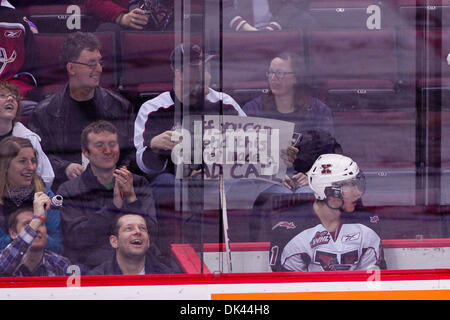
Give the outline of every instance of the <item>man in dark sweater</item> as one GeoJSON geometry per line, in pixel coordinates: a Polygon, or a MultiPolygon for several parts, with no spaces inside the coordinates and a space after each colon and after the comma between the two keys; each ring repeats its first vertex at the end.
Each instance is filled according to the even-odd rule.
{"type": "Polygon", "coordinates": [[[106,260],[114,252],[109,243],[109,228],[110,224],[118,214],[133,213],[142,215],[145,219],[149,229],[156,235],[156,217],[151,187],[145,178],[131,173],[125,166],[118,167],[117,163],[120,155],[120,147],[117,130],[111,123],[104,121],[98,121],[87,126],[83,131],[81,137],[82,153],[89,160],[89,164],[84,172],[78,177],[64,183],[59,187],[58,192],[64,199],[64,205],[61,211],[61,223],[63,232],[65,255],[71,259],[92,269],[106,260]]]}

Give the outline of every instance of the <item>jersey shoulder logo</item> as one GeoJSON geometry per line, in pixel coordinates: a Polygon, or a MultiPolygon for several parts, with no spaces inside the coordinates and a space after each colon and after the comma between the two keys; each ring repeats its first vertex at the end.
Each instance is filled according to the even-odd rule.
{"type": "Polygon", "coordinates": [[[295,226],[294,222],[284,221],[280,221],[272,227],[272,230],[276,229],[278,227],[283,227],[287,229],[294,229],[296,228],[296,224],[295,226]]]}
{"type": "Polygon", "coordinates": [[[311,248],[313,248],[319,245],[326,244],[328,244],[331,238],[329,233],[327,232],[329,231],[317,231],[310,243],[311,248]]]}

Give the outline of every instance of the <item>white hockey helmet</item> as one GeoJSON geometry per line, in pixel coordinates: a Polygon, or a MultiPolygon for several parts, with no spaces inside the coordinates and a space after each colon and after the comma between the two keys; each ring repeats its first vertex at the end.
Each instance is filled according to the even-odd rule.
{"type": "Polygon", "coordinates": [[[309,185],[314,192],[316,199],[323,200],[330,196],[342,199],[342,186],[348,184],[352,184],[357,186],[362,195],[365,190],[365,178],[357,163],[350,158],[339,154],[324,154],[319,156],[311,168],[307,173],[309,185]]]}

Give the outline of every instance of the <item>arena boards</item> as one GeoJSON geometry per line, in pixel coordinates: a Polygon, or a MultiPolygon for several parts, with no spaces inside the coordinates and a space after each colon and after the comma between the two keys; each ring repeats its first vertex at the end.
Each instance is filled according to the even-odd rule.
{"type": "MultiPolygon", "coordinates": [[[[449,239],[402,240],[387,240],[383,242],[387,252],[396,253],[398,266],[405,266],[405,262],[418,262],[416,269],[349,271],[275,273],[271,272],[221,273],[208,270],[214,270],[214,259],[205,259],[204,273],[200,274],[198,255],[187,245],[178,245],[174,251],[186,273],[171,275],[122,276],[88,276],[0,278],[0,300],[12,299],[31,300],[42,299],[73,300],[237,300],[379,300],[450,300],[450,272],[448,255],[449,239]],[[425,268],[424,254],[439,264],[434,268],[425,268]]],[[[232,243],[231,249],[234,254],[246,254],[253,259],[253,268],[258,269],[258,263],[268,247],[266,243],[232,243]]],[[[205,244],[205,257],[221,247],[216,244],[205,244]]],[[[237,270],[240,264],[234,264],[237,270]]]]}

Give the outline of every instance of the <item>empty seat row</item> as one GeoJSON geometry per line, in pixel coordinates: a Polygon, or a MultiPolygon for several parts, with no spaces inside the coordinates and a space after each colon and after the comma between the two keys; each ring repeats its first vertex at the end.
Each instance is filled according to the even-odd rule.
{"type": "MultiPolygon", "coordinates": [[[[88,11],[83,0],[74,0],[70,1],[60,1],[59,3],[40,5],[30,5],[19,9],[38,27],[39,32],[46,33],[50,32],[55,33],[55,32],[62,33],[77,31],[85,31],[94,32],[99,25],[98,18],[88,11]]],[[[202,0],[193,0],[191,4],[190,16],[197,16],[203,12],[203,7],[202,0]]]]}
{"type": "Polygon", "coordinates": [[[88,13],[82,1],[72,1],[71,3],[59,4],[37,5],[31,5],[23,8],[23,12],[38,28],[39,32],[45,33],[50,32],[57,32],[62,33],[76,31],[94,31],[98,24],[95,17],[88,13]]]}
{"type": "Polygon", "coordinates": [[[369,28],[373,27],[380,28],[387,28],[395,26],[400,27],[423,26],[433,27],[450,26],[450,0],[380,0],[376,1],[364,0],[311,0],[309,11],[312,17],[315,19],[317,27],[325,27],[329,28],[344,27],[350,27],[369,28]]]}
{"type": "MultiPolygon", "coordinates": [[[[300,31],[287,31],[260,33],[223,33],[221,59],[215,62],[218,66],[219,84],[226,91],[260,90],[267,87],[266,72],[271,58],[283,51],[292,51],[297,53],[303,58],[313,84],[318,87],[324,88],[330,93],[393,93],[399,85],[414,87],[419,83],[421,87],[430,84],[445,84],[450,82],[450,68],[446,58],[450,51],[450,29],[432,30],[426,33],[410,29],[401,30],[390,29],[373,31],[316,31],[307,36],[300,31]]],[[[134,95],[164,91],[171,87],[172,77],[169,66],[169,56],[175,42],[175,34],[169,33],[124,31],[121,35],[121,61],[116,61],[118,49],[115,45],[114,34],[106,32],[96,33],[102,44],[102,54],[106,61],[102,82],[103,86],[116,88],[120,85],[121,89],[134,95]]],[[[67,34],[37,34],[35,38],[36,42],[38,80],[44,94],[52,91],[66,81],[64,67],[59,64],[59,49],[67,34]]],[[[199,35],[193,35],[192,41],[201,44],[203,37],[199,35]]]]}

